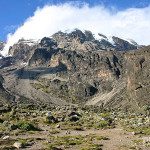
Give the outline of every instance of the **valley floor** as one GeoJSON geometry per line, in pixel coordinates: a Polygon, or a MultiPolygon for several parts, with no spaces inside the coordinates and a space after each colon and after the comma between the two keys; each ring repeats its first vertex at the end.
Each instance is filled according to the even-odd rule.
{"type": "MultiPolygon", "coordinates": [[[[88,136],[89,134],[93,134],[99,136],[104,136],[110,138],[107,140],[101,140],[99,144],[103,145],[102,148],[104,150],[124,150],[135,149],[136,141],[141,141],[142,139],[142,137],[136,136],[131,133],[132,132],[127,132],[120,128],[115,128],[115,129],[97,130],[76,131],[71,131],[69,135],[70,136],[77,136],[81,135],[84,136],[88,136]]],[[[51,136],[48,132],[49,128],[48,126],[47,129],[44,131],[39,132],[32,135],[26,134],[25,134],[18,136],[12,136],[11,138],[15,140],[16,139],[18,138],[27,140],[28,139],[34,139],[34,143],[33,145],[26,148],[24,149],[33,150],[43,150],[47,148],[45,147],[44,149],[43,143],[46,142],[48,143],[48,137],[51,136]],[[35,140],[39,138],[40,137],[41,139],[39,140],[35,140]]],[[[60,133],[54,135],[57,137],[58,136],[62,137],[65,136],[67,131],[60,131],[60,133]]],[[[140,148],[143,150],[149,150],[149,147],[146,148],[143,144],[142,142],[140,146],[139,145],[139,150],[140,148]]],[[[71,146],[71,147],[65,149],[71,150],[75,150],[79,149],[75,146],[71,146]]],[[[81,150],[83,148],[82,146],[81,150]]]]}
{"type": "MultiPolygon", "coordinates": [[[[14,150],[17,146],[13,143],[17,142],[19,149],[34,150],[133,150],[131,149],[140,150],[150,150],[150,127],[147,126],[147,119],[149,122],[150,117],[145,117],[139,127],[134,128],[134,124],[131,128],[131,119],[135,124],[136,120],[136,116],[132,115],[126,117],[124,113],[119,117],[115,117],[110,113],[106,112],[104,113],[85,111],[81,110],[77,111],[63,110],[46,111],[22,110],[13,110],[10,112],[2,113],[0,116],[0,150],[14,150]],[[124,115],[124,119],[122,116],[124,115]]],[[[138,115],[138,120],[137,124],[139,124],[139,119],[143,117],[138,115]]]]}

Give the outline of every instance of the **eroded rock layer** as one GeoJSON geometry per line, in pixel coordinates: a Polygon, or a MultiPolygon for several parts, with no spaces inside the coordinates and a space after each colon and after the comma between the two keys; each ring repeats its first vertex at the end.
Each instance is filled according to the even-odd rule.
{"type": "Polygon", "coordinates": [[[96,105],[108,108],[127,109],[129,108],[136,109],[150,104],[150,62],[150,47],[144,47],[139,48],[138,44],[134,44],[116,37],[112,37],[114,43],[110,43],[105,35],[101,40],[96,40],[90,31],[81,32],[79,29],[68,34],[67,33],[59,32],[50,37],[45,37],[39,42],[30,44],[22,40],[17,43],[9,49],[9,54],[13,55],[10,57],[4,58],[0,60],[1,66],[0,72],[2,75],[5,81],[3,85],[7,90],[15,96],[15,103],[32,103],[40,106],[63,105],[73,104],[71,103],[86,105],[96,105]]]}

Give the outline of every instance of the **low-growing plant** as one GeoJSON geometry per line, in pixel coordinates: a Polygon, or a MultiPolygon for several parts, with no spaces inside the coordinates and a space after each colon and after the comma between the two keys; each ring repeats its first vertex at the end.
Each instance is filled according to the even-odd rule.
{"type": "Polygon", "coordinates": [[[21,121],[18,123],[17,124],[18,129],[19,129],[27,131],[39,131],[41,130],[33,125],[33,124],[26,121],[21,121]]]}

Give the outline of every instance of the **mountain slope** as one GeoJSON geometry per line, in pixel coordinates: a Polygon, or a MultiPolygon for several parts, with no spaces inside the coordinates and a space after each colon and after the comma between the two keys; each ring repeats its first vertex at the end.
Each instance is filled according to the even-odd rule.
{"type": "Polygon", "coordinates": [[[0,111],[4,111],[8,109],[14,102],[14,98],[10,93],[6,91],[2,84],[3,84],[4,79],[3,78],[0,74],[0,111]]]}
{"type": "Polygon", "coordinates": [[[70,103],[75,103],[81,105],[96,105],[108,108],[123,109],[136,109],[150,104],[149,97],[150,90],[149,86],[150,77],[149,79],[150,59],[150,47],[138,48],[137,44],[126,41],[117,37],[112,37],[113,43],[111,43],[104,34],[100,40],[95,39],[92,33],[88,31],[83,32],[79,30],[68,33],[58,32],[50,37],[44,37],[41,41],[33,43],[28,41],[22,40],[20,41],[10,48],[9,53],[13,57],[0,59],[2,65],[0,71],[5,80],[5,87],[12,93],[13,93],[19,102],[26,101],[22,97],[26,98],[28,104],[33,103],[36,105],[46,106],[59,105],[67,105],[70,103]]]}

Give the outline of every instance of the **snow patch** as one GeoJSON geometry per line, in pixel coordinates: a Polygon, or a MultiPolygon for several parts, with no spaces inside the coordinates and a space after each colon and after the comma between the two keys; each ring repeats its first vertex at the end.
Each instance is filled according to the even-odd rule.
{"type": "Polygon", "coordinates": [[[126,41],[133,45],[138,46],[138,44],[132,39],[125,39],[126,41]]]}

